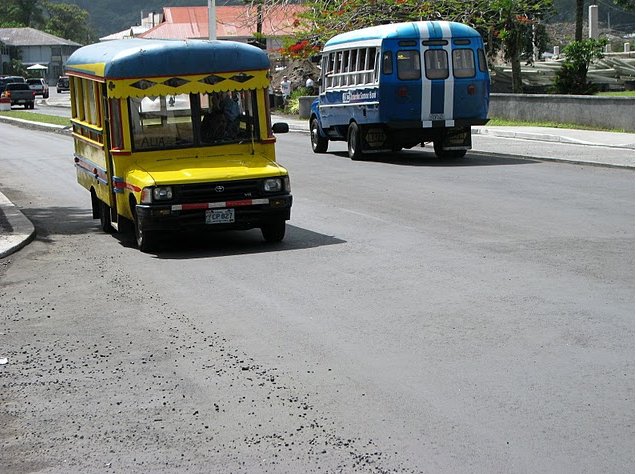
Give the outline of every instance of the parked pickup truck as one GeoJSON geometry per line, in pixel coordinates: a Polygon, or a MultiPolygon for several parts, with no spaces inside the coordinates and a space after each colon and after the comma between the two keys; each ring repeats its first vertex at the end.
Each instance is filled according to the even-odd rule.
{"type": "Polygon", "coordinates": [[[24,83],[8,83],[5,89],[2,93],[2,97],[10,98],[11,106],[16,105],[24,105],[25,109],[28,108],[33,109],[35,101],[35,91],[32,90],[26,82],[24,83]]]}

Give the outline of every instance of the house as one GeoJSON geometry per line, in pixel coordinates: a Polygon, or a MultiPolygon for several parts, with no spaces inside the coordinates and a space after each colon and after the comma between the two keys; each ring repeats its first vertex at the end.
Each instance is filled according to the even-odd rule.
{"type": "MultiPolygon", "coordinates": [[[[141,38],[164,39],[209,39],[209,15],[207,6],[195,6],[193,7],[164,7],[161,14],[151,13],[146,20],[142,18],[141,33],[135,34],[134,27],[100,39],[105,40],[136,36],[141,38]]],[[[256,6],[248,5],[227,6],[216,6],[216,37],[220,40],[232,40],[242,42],[247,42],[254,39],[254,33],[258,31],[257,19],[259,15],[259,10],[256,6]]],[[[307,8],[301,5],[272,5],[261,7],[261,33],[266,39],[266,50],[274,51],[282,46],[283,38],[294,34],[298,29],[298,15],[307,8]]]]}
{"type": "Polygon", "coordinates": [[[44,77],[49,84],[54,84],[60,75],[63,75],[63,68],[69,56],[77,49],[82,46],[78,43],[68,40],[28,27],[18,28],[0,28],[0,74],[7,74],[9,65],[13,59],[19,59],[25,67],[40,65],[47,67],[37,77],[44,77]]]}
{"type": "Polygon", "coordinates": [[[138,37],[143,33],[156,26],[163,21],[163,14],[152,12],[146,16],[141,11],[141,21],[139,25],[132,26],[124,30],[99,38],[100,42],[138,37]]]}

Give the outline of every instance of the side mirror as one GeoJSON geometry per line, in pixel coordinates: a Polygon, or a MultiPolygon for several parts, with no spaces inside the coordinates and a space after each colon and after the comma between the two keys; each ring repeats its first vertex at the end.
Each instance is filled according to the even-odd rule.
{"type": "Polygon", "coordinates": [[[289,126],[287,123],[283,122],[278,122],[273,124],[272,129],[273,133],[288,133],[289,131],[289,126]]]}

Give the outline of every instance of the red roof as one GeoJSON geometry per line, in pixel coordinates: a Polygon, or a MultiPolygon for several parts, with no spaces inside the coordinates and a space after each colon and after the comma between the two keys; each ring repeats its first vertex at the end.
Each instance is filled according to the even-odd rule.
{"type": "MultiPolygon", "coordinates": [[[[208,6],[198,6],[196,7],[167,7],[163,9],[164,15],[164,21],[139,36],[144,38],[167,39],[208,39],[208,6]]],[[[256,31],[256,7],[247,5],[243,6],[216,6],[217,38],[226,39],[242,37],[250,39],[256,31]]],[[[266,36],[284,36],[294,34],[298,29],[296,22],[299,13],[306,9],[301,5],[277,5],[265,7],[263,11],[262,34],[266,36]]]]}

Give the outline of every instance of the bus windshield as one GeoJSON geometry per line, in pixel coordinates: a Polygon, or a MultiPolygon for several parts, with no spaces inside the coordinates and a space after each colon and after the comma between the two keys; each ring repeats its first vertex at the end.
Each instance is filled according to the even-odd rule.
{"type": "Polygon", "coordinates": [[[132,143],[134,151],[142,151],[169,148],[185,148],[195,146],[211,146],[253,140],[258,136],[257,125],[258,121],[255,91],[246,90],[227,92],[214,92],[207,94],[187,94],[138,97],[128,98],[129,103],[132,143]]]}

